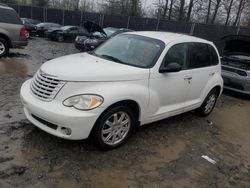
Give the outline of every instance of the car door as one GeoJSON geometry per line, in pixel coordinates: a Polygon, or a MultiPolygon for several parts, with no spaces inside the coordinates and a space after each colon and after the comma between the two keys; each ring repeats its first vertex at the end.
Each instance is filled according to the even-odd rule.
{"type": "Polygon", "coordinates": [[[150,99],[149,104],[149,120],[153,120],[153,121],[165,118],[174,115],[178,114],[183,112],[183,110],[186,100],[187,95],[190,85],[190,80],[191,75],[190,70],[187,69],[188,63],[188,48],[186,43],[179,43],[181,44],[176,44],[169,48],[166,54],[161,66],[166,66],[171,63],[176,63],[181,64],[182,70],[178,72],[171,72],[159,73],[159,72],[151,74],[149,82],[150,99]]]}
{"type": "Polygon", "coordinates": [[[202,95],[205,89],[207,84],[209,81],[215,74],[215,67],[214,65],[218,64],[218,60],[217,58],[217,63],[211,62],[213,57],[212,56],[210,52],[212,52],[211,51],[208,44],[194,42],[196,43],[190,43],[188,44],[189,54],[189,64],[188,69],[192,70],[191,72],[190,87],[186,100],[185,108],[184,110],[186,111],[194,109],[200,106],[203,101],[202,100],[202,95]]]}

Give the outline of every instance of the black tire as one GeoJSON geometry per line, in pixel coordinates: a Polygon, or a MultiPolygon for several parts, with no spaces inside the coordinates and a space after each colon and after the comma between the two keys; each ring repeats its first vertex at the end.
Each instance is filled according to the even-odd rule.
{"type": "MultiPolygon", "coordinates": [[[[108,150],[116,148],[120,146],[126,142],[132,131],[132,130],[135,126],[136,121],[135,116],[133,111],[130,107],[126,106],[115,106],[115,107],[109,110],[103,114],[101,116],[97,121],[92,131],[91,135],[91,139],[98,148],[104,150],[108,150]],[[107,121],[111,119],[114,114],[118,114],[120,113],[124,113],[128,115],[130,120],[130,125],[126,134],[126,136],[124,133],[124,138],[122,138],[122,140],[115,144],[108,144],[104,141],[103,130],[106,125],[107,127],[107,121]]],[[[109,133],[106,134],[111,134],[114,132],[112,131],[109,133]]],[[[113,142],[113,136],[109,139],[112,139],[113,142]]],[[[114,137],[117,138],[117,135],[114,137]]],[[[107,135],[106,139],[107,137],[110,135],[107,135]]],[[[111,126],[110,129],[112,129],[111,126]]]]}
{"type": "Polygon", "coordinates": [[[5,39],[0,37],[0,58],[7,56],[9,52],[9,45],[7,41],[5,39]]]}
{"type": "Polygon", "coordinates": [[[201,106],[197,109],[196,110],[197,115],[201,116],[202,117],[208,116],[212,111],[216,104],[217,99],[219,95],[218,91],[214,89],[210,91],[203,102],[201,106]],[[210,104],[209,106],[210,99],[211,101],[214,97],[214,104],[210,103],[210,104]]]}

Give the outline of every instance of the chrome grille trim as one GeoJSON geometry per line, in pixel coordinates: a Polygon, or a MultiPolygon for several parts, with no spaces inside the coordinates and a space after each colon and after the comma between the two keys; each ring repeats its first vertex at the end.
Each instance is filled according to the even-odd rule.
{"type": "Polygon", "coordinates": [[[34,76],[31,83],[31,88],[30,86],[33,95],[38,98],[45,101],[49,101],[53,100],[56,95],[65,83],[66,82],[57,79],[51,76],[44,73],[40,70],[34,75],[34,76]]]}

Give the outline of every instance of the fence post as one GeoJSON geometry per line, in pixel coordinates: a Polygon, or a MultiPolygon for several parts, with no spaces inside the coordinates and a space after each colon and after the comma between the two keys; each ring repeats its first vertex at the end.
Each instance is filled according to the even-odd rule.
{"type": "Polygon", "coordinates": [[[43,8],[43,22],[45,22],[45,8],[43,8]]]}
{"type": "Polygon", "coordinates": [[[237,31],[236,35],[239,35],[240,29],[240,25],[237,29],[237,31]]]}
{"type": "Polygon", "coordinates": [[[99,17],[99,24],[101,27],[102,19],[102,14],[100,12],[99,17]]]}
{"type": "Polygon", "coordinates": [[[31,6],[31,19],[33,19],[33,6],[31,6]]]}
{"type": "Polygon", "coordinates": [[[190,32],[190,33],[188,34],[193,35],[195,27],[196,24],[194,23],[191,25],[190,32]]]}
{"type": "Polygon", "coordinates": [[[105,15],[103,13],[102,18],[102,22],[101,26],[103,27],[105,15]]]}
{"type": "Polygon", "coordinates": [[[62,25],[64,25],[65,21],[65,10],[63,9],[62,21],[62,25]]]}
{"type": "Polygon", "coordinates": [[[20,5],[18,5],[18,13],[21,18],[20,11],[20,5]]]}
{"type": "Polygon", "coordinates": [[[157,20],[156,31],[160,30],[159,29],[160,20],[159,16],[157,20]]]}
{"type": "Polygon", "coordinates": [[[46,18],[45,16],[46,19],[46,23],[48,19],[47,7],[45,10],[46,14],[46,18]]]}
{"type": "Polygon", "coordinates": [[[83,20],[83,11],[81,11],[80,24],[80,26],[82,26],[83,20]]]}
{"type": "Polygon", "coordinates": [[[130,16],[128,16],[127,25],[127,30],[129,28],[130,20],[130,16]]]}

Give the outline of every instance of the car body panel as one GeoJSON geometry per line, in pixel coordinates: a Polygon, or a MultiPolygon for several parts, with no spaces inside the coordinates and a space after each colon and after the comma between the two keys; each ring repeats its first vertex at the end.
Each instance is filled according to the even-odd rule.
{"type": "Polygon", "coordinates": [[[29,43],[28,42],[26,38],[27,37],[20,37],[20,31],[23,26],[20,19],[19,18],[17,14],[14,10],[14,9],[8,7],[0,6],[0,11],[3,10],[8,10],[11,12],[7,14],[13,15],[13,17],[16,17],[16,21],[12,23],[8,22],[8,20],[5,20],[3,23],[0,18],[0,34],[4,35],[5,36],[9,39],[10,47],[14,48],[23,47],[21,46],[25,46],[29,43]]]}
{"type": "MultiPolygon", "coordinates": [[[[56,93],[52,101],[43,101],[37,96],[30,91],[31,81],[26,81],[23,85],[21,91],[21,96],[25,109],[27,118],[37,126],[49,133],[64,138],[66,136],[61,134],[60,129],[52,130],[48,128],[40,122],[36,121],[30,114],[34,113],[39,117],[49,122],[56,124],[60,126],[72,128],[72,135],[66,137],[69,139],[83,139],[88,137],[97,120],[105,110],[118,102],[125,101],[133,101],[138,105],[140,126],[146,124],[188,111],[200,107],[205,98],[212,89],[218,87],[223,88],[223,82],[220,73],[221,69],[219,60],[218,65],[202,68],[183,70],[176,72],[160,73],[160,67],[167,52],[173,45],[185,42],[200,42],[214,46],[211,42],[201,39],[184,35],[168,33],[163,35],[159,35],[163,32],[133,32],[133,35],[139,35],[150,36],[155,39],[164,38],[164,36],[173,36],[164,40],[165,48],[152,68],[140,68],[119,63],[104,59],[88,53],[82,53],[66,56],[49,61],[40,67],[41,73],[50,77],[47,81],[55,79],[62,80],[67,83],[59,87],[59,92],[56,93]],[[83,94],[103,96],[104,101],[100,106],[92,110],[77,110],[73,107],[67,107],[62,104],[69,97],[83,94]],[[191,76],[192,80],[187,80],[185,76],[191,76]],[[82,137],[78,136],[82,133],[82,137]]],[[[216,50],[217,56],[219,52],[216,50]]]]}
{"type": "Polygon", "coordinates": [[[94,56],[87,53],[79,53],[77,54],[65,56],[51,60],[47,62],[42,65],[41,70],[47,74],[52,75],[66,81],[82,81],[86,82],[88,81],[92,82],[101,81],[101,82],[108,81],[114,81],[135,80],[148,79],[149,74],[149,70],[121,64],[117,63],[94,56]],[[74,61],[71,59],[74,58],[74,61]],[[67,72],[64,71],[67,70],[67,72]],[[112,72],[112,74],[109,73],[112,72]]]}
{"type": "Polygon", "coordinates": [[[250,95],[250,38],[249,36],[239,35],[234,35],[230,36],[227,36],[222,39],[223,46],[223,50],[222,55],[223,55],[222,62],[222,76],[224,80],[224,88],[230,90],[240,93],[248,95],[250,95]]]}

